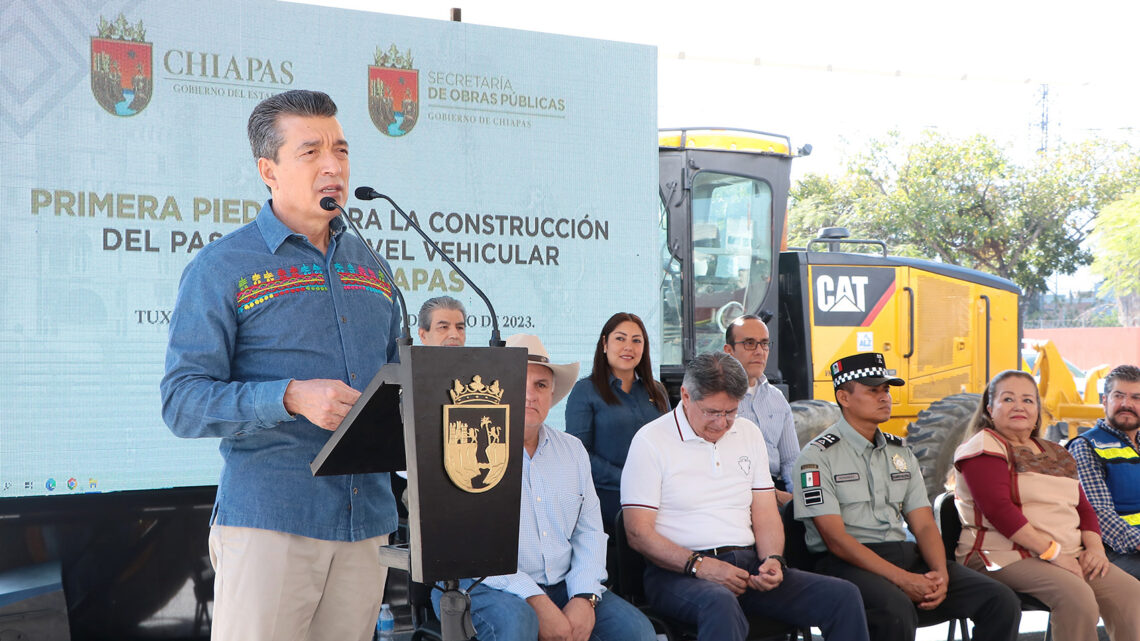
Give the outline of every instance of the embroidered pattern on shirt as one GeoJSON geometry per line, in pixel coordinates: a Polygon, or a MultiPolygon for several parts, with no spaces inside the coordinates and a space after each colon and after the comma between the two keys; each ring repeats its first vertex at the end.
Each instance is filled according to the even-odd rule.
{"type": "Polygon", "coordinates": [[[392,291],[391,284],[385,279],[383,275],[359,265],[335,263],[334,268],[345,290],[357,290],[370,291],[384,295],[388,300],[392,301],[392,291]]]}
{"type": "Polygon", "coordinates": [[[317,264],[300,264],[272,271],[268,270],[241,277],[238,282],[237,302],[239,315],[271,299],[288,294],[310,291],[327,291],[328,287],[322,268],[317,264]]]}

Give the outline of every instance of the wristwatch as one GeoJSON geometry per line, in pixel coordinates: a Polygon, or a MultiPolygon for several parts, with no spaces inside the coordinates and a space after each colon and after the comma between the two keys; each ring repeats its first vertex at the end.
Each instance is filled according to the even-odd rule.
{"type": "Polygon", "coordinates": [[[596,594],[590,593],[583,593],[574,595],[574,598],[582,598],[588,601],[593,609],[595,609],[600,601],[600,597],[596,594]]]}
{"type": "Polygon", "coordinates": [[[787,562],[783,556],[777,554],[773,554],[765,558],[765,562],[769,559],[774,559],[778,561],[781,567],[781,570],[787,570],[788,566],[787,562]]]}

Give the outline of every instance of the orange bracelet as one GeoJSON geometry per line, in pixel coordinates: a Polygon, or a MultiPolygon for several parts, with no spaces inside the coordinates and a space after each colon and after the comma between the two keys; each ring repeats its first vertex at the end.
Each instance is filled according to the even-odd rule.
{"type": "Polygon", "coordinates": [[[1046,561],[1053,561],[1059,556],[1061,551],[1060,546],[1055,540],[1051,540],[1050,546],[1048,547],[1046,551],[1039,555],[1039,558],[1046,561]]]}

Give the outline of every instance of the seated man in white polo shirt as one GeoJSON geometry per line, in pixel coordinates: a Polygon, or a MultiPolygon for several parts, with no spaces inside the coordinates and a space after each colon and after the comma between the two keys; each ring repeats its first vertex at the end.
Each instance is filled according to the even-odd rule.
{"type": "Polygon", "coordinates": [[[741,363],[727,353],[704,353],[690,361],[684,377],[680,407],[643,427],[633,439],[622,475],[621,498],[625,525],[631,546],[650,560],[645,573],[645,589],[650,605],[656,610],[697,626],[699,641],[742,641],[748,636],[748,613],[799,625],[819,627],[828,641],[866,641],[868,636],[861,597],[854,584],[785,567],[783,527],[777,507],[764,436],[752,421],[735,418],[749,382],[741,363]]]}

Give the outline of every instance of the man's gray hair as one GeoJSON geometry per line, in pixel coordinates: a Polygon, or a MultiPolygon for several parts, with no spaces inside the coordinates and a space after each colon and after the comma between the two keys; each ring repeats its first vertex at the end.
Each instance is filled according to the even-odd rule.
{"type": "Polygon", "coordinates": [[[420,309],[418,316],[419,327],[426,331],[430,330],[432,312],[441,309],[446,309],[459,311],[466,319],[466,312],[462,303],[456,299],[448,296],[433,297],[424,302],[420,309]]]}
{"type": "Polygon", "coordinates": [[[264,158],[277,162],[278,151],[284,141],[278,126],[278,120],[281,115],[294,115],[310,117],[334,117],[337,113],[337,106],[327,94],[318,91],[302,90],[290,90],[264,99],[253,109],[247,124],[247,132],[254,159],[264,158]]]}
{"type": "Polygon", "coordinates": [[[742,399],[748,391],[748,376],[740,362],[731,355],[721,351],[700,354],[689,362],[685,371],[682,386],[694,401],[699,401],[708,395],[724,392],[736,400],[742,399]]]}

